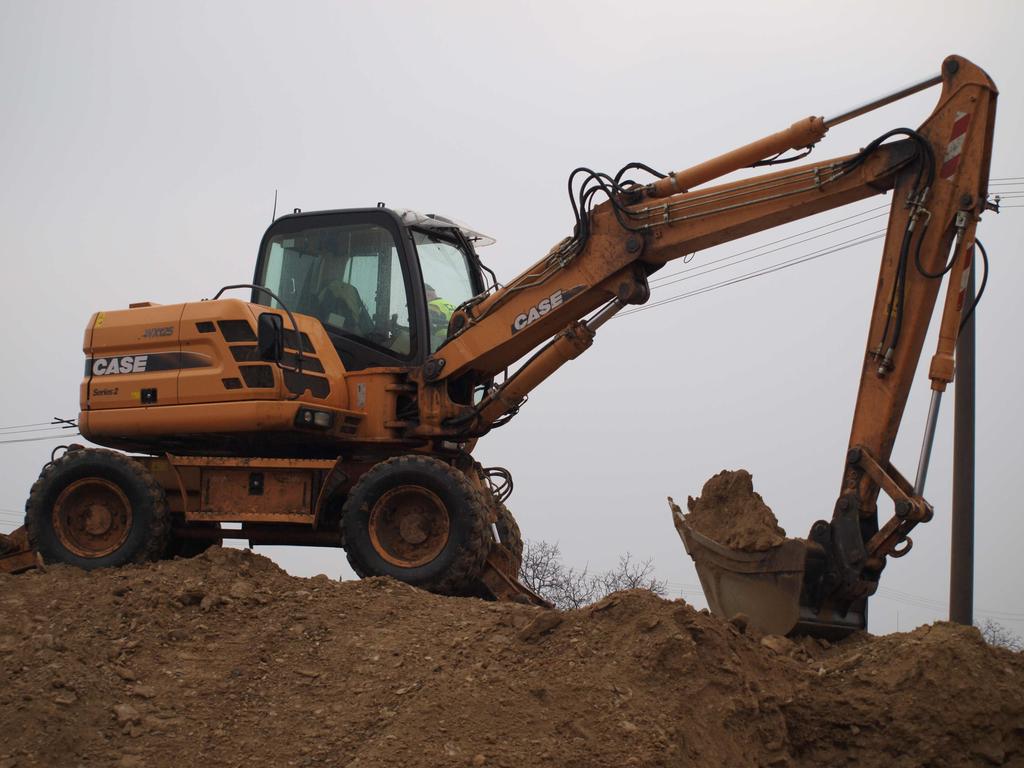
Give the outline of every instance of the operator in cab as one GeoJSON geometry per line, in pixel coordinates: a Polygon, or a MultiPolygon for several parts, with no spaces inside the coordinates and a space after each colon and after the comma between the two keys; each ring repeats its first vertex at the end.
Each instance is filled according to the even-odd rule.
{"type": "Polygon", "coordinates": [[[373,328],[373,321],[369,314],[357,288],[346,279],[346,268],[351,260],[345,255],[336,255],[336,248],[332,247],[321,251],[321,288],[316,295],[316,303],[313,314],[324,322],[351,334],[367,337],[373,328]]]}
{"type": "Polygon", "coordinates": [[[427,302],[431,341],[431,351],[436,351],[447,337],[449,325],[455,306],[446,300],[439,297],[435,290],[431,285],[424,283],[425,294],[427,302]]]}

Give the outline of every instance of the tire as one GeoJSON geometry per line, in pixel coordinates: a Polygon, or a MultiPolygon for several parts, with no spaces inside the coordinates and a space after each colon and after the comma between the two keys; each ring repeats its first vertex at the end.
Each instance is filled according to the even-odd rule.
{"type": "Polygon", "coordinates": [[[497,511],[497,519],[496,524],[501,542],[512,554],[517,579],[521,568],[524,545],[520,529],[510,510],[501,502],[494,501],[497,511]]]}
{"type": "Polygon", "coordinates": [[[458,595],[472,594],[476,589],[491,543],[486,507],[483,498],[462,472],[439,460],[428,456],[400,456],[379,463],[358,480],[344,504],[341,523],[342,537],[349,562],[359,576],[388,576],[436,593],[458,595]]]}
{"type": "MultiPolygon", "coordinates": [[[[167,540],[167,545],[163,557],[170,560],[175,557],[190,558],[198,556],[215,544],[221,543],[217,538],[208,540],[187,538],[178,538],[173,535],[173,526],[167,540]]],[[[188,527],[198,529],[207,529],[213,531],[220,531],[221,527],[219,522],[203,521],[194,521],[188,524],[188,527]]],[[[178,522],[182,521],[179,515],[178,522]]]]}
{"type": "Polygon", "coordinates": [[[141,464],[120,453],[99,449],[83,449],[69,452],[44,468],[31,490],[26,506],[26,525],[31,545],[38,550],[46,563],[66,563],[88,570],[156,560],[165,552],[169,534],[169,516],[164,490],[141,464]]]}

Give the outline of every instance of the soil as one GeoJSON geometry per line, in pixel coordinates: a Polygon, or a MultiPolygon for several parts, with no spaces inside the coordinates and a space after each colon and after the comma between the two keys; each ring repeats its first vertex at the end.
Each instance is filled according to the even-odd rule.
{"type": "Polygon", "coordinates": [[[88,573],[66,566],[0,578],[0,768],[35,766],[443,766],[943,766],[1024,764],[1024,655],[987,647],[976,630],[941,623],[882,638],[859,634],[839,643],[765,636],[645,591],[620,592],[584,610],[560,613],[524,605],[435,596],[387,579],[342,582],[290,577],[268,560],[246,551],[214,547],[200,557],[88,573]]]}
{"type": "MultiPolygon", "coordinates": [[[[779,525],[772,511],[765,503],[761,496],[753,490],[752,476],[748,471],[741,469],[736,471],[724,470],[715,475],[706,482],[698,498],[689,497],[687,503],[688,511],[684,519],[696,531],[728,548],[752,552],[764,551],[780,545],[785,541],[786,533],[779,525]]],[[[678,509],[670,497],[669,504],[678,509]]]]}

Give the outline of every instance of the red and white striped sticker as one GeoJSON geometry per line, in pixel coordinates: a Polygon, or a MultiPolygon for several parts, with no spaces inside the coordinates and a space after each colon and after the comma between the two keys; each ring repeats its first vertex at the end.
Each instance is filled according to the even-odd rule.
{"type": "Polygon", "coordinates": [[[971,267],[973,259],[975,247],[973,243],[967,249],[965,255],[960,288],[957,300],[956,311],[961,311],[964,305],[966,292],[971,272],[971,267]]]}
{"type": "Polygon", "coordinates": [[[970,114],[965,112],[957,112],[955,118],[949,143],[948,143],[939,174],[941,178],[951,181],[957,170],[959,165],[970,119],[970,114]]]}

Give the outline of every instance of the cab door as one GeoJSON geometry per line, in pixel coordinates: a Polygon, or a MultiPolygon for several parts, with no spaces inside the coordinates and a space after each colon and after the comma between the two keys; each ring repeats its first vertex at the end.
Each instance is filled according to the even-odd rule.
{"type": "Polygon", "coordinates": [[[269,228],[263,239],[254,282],[271,290],[277,298],[254,291],[253,302],[313,316],[321,321],[348,372],[377,367],[413,366],[423,363],[427,350],[421,319],[426,314],[421,291],[412,288],[422,282],[415,259],[410,259],[410,245],[403,226],[389,210],[365,209],[351,211],[292,215],[281,218],[269,228]]]}

